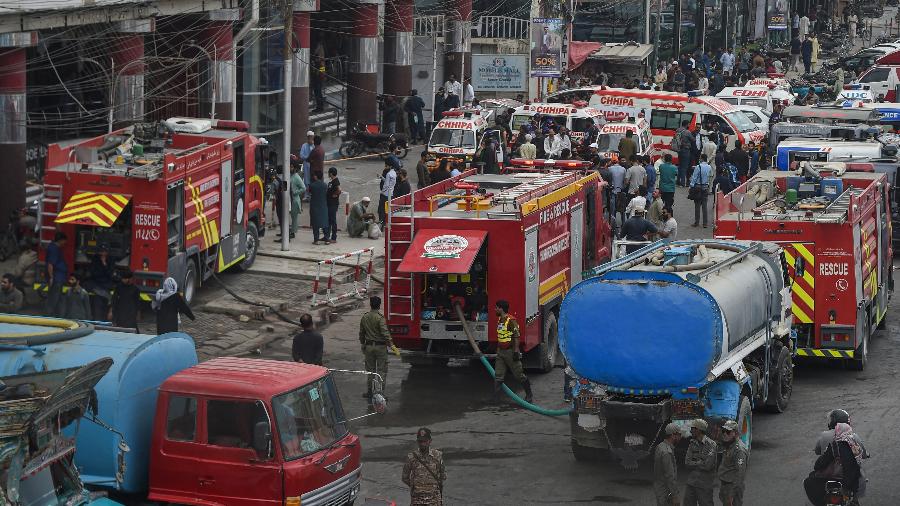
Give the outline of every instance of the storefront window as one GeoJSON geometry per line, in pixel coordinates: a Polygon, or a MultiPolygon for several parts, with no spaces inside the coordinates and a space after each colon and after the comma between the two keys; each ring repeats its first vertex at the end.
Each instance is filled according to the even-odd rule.
{"type": "Polygon", "coordinates": [[[619,2],[611,2],[590,0],[580,2],[573,21],[573,40],[579,41],[614,42],[643,41],[644,30],[645,10],[643,0],[623,0],[619,2]]]}

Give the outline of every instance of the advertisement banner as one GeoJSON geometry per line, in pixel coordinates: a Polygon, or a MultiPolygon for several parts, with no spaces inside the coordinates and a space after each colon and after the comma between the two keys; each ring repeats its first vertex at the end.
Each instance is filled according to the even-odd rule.
{"type": "Polygon", "coordinates": [[[769,6],[767,20],[768,20],[767,25],[770,30],[786,30],[788,27],[788,0],[769,0],[769,6]]]}
{"type": "Polygon", "coordinates": [[[472,84],[475,91],[527,91],[527,80],[528,56],[523,54],[519,55],[513,54],[472,54],[472,84]]]}
{"type": "Polygon", "coordinates": [[[561,55],[565,26],[561,18],[533,18],[531,28],[531,50],[530,75],[534,77],[560,77],[562,69],[562,60],[561,55]]]}

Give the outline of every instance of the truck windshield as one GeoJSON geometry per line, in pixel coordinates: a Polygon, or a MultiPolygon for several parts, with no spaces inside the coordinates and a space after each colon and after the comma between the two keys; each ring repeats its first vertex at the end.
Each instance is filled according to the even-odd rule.
{"type": "Polygon", "coordinates": [[[433,146],[458,147],[474,149],[476,147],[475,142],[475,135],[472,130],[452,129],[438,128],[433,131],[429,145],[433,146]]]}
{"type": "Polygon", "coordinates": [[[618,145],[620,141],[624,134],[600,134],[598,141],[598,149],[601,151],[613,151],[618,149],[618,145]]]}
{"type": "Polygon", "coordinates": [[[25,506],[73,506],[84,504],[86,498],[71,461],[71,455],[61,458],[37,472],[20,481],[19,485],[20,505],[25,506]]]}
{"type": "Polygon", "coordinates": [[[273,404],[279,435],[285,460],[292,460],[317,451],[348,434],[348,429],[338,392],[331,376],[326,376],[320,380],[290,392],[274,397],[273,404]]]}

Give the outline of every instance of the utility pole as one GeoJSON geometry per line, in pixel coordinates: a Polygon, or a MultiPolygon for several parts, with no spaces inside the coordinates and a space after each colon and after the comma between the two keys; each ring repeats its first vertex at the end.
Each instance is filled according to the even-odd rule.
{"type": "Polygon", "coordinates": [[[284,34],[283,61],[284,59],[283,90],[283,172],[282,176],[284,183],[282,213],[280,218],[281,226],[281,251],[290,251],[290,229],[289,225],[291,200],[291,177],[290,168],[291,146],[291,91],[293,48],[293,27],[292,23],[293,15],[293,0],[283,0],[284,34]]]}

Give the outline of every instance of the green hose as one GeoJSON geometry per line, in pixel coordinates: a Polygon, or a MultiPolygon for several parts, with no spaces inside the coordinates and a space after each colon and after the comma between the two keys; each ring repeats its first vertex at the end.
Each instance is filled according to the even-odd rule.
{"type": "MultiPolygon", "coordinates": [[[[571,407],[563,409],[550,410],[535,405],[524,400],[509,388],[506,384],[502,384],[503,391],[513,400],[522,407],[539,414],[547,416],[563,416],[568,415],[571,411],[571,407]]],[[[487,370],[493,379],[495,375],[495,371],[487,359],[479,349],[470,330],[468,322],[459,304],[455,304],[455,309],[458,317],[463,325],[463,329],[473,350],[487,370]]]]}
{"type": "MultiPolygon", "coordinates": [[[[559,409],[547,409],[540,407],[528,402],[523,399],[513,391],[504,383],[502,386],[503,391],[513,400],[522,407],[542,415],[551,416],[562,416],[567,415],[571,412],[571,408],[559,409]]],[[[483,354],[479,354],[480,361],[488,371],[491,377],[493,378],[495,373],[494,369],[491,365],[488,360],[483,354]]]]}

